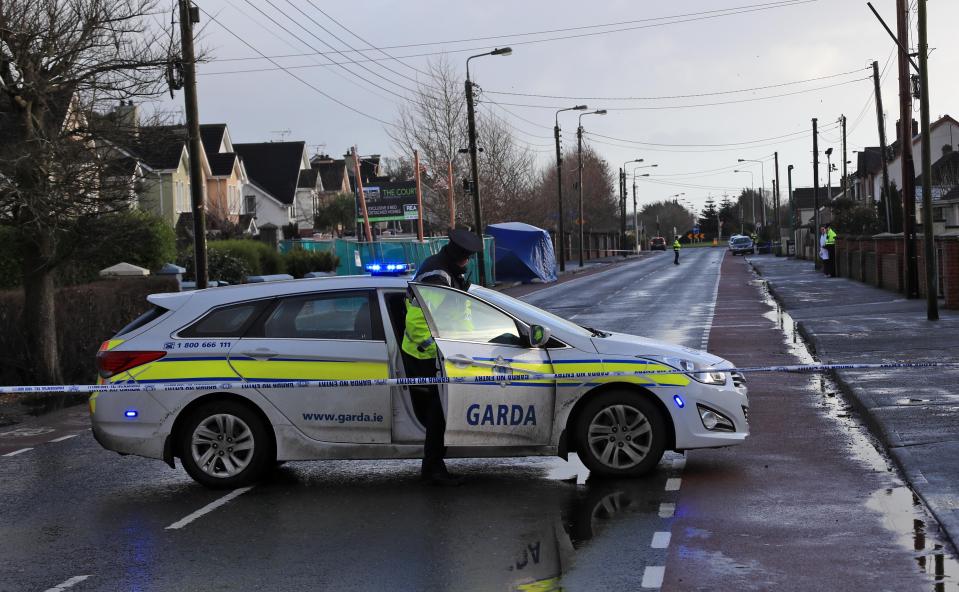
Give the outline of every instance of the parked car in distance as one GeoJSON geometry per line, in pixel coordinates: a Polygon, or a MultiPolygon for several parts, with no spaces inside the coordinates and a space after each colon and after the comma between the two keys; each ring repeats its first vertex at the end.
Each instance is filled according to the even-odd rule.
{"type": "Polygon", "coordinates": [[[752,240],[749,236],[741,235],[734,235],[729,240],[729,250],[733,255],[750,253],[748,254],[755,254],[756,252],[755,246],[752,240]]]}
{"type": "Polygon", "coordinates": [[[650,250],[658,250],[665,251],[667,250],[666,239],[660,236],[656,236],[658,237],[653,237],[650,241],[650,250]]]}

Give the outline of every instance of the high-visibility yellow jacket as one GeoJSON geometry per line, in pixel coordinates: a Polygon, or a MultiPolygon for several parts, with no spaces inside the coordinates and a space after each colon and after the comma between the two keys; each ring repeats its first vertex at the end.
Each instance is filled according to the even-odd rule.
{"type": "MultiPolygon", "coordinates": [[[[406,302],[406,314],[404,335],[401,347],[403,351],[414,358],[423,359],[437,358],[437,351],[433,336],[426,321],[422,306],[426,306],[432,315],[456,313],[452,311],[443,311],[442,306],[445,294],[434,292],[423,296],[427,302],[418,302],[411,290],[408,290],[406,302]]],[[[465,291],[469,288],[469,282],[451,260],[447,253],[441,252],[426,259],[414,277],[413,281],[433,284],[451,287],[465,291]]],[[[467,310],[458,311],[456,322],[463,324],[468,328],[472,328],[470,309],[467,302],[467,310]]]]}
{"type": "Polygon", "coordinates": [[[679,251],[681,248],[681,244],[679,240],[677,239],[675,239],[673,244],[673,248],[675,251],[679,251]]]}
{"type": "Polygon", "coordinates": [[[825,245],[834,245],[837,237],[837,234],[831,227],[826,229],[826,238],[825,245]]]}

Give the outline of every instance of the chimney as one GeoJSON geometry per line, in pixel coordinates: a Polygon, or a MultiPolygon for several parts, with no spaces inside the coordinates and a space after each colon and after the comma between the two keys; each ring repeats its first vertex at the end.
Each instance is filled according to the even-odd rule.
{"type": "Polygon", "coordinates": [[[139,120],[139,110],[132,100],[126,101],[121,100],[119,106],[115,107],[113,111],[114,118],[121,131],[128,132],[135,136],[138,136],[139,120]]]}
{"type": "Polygon", "coordinates": [[[947,145],[942,146],[942,156],[946,156],[952,152],[954,148],[949,144],[945,144],[947,145]]]}

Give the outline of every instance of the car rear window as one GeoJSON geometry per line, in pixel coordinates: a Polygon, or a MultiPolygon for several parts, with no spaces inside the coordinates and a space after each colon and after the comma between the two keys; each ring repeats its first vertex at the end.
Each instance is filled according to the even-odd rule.
{"type": "Polygon", "coordinates": [[[132,332],[158,319],[167,313],[170,310],[159,306],[153,305],[150,309],[122,328],[115,336],[118,337],[132,332]]]}
{"type": "Polygon", "coordinates": [[[732,243],[735,244],[748,244],[752,240],[747,237],[740,237],[742,238],[738,238],[732,239],[732,243]]]}
{"type": "Polygon", "coordinates": [[[370,300],[370,294],[365,292],[340,293],[290,297],[281,299],[275,309],[268,315],[263,323],[262,336],[268,338],[344,340],[373,340],[380,341],[385,339],[382,329],[375,330],[383,324],[375,319],[370,300]]]}
{"type": "Polygon", "coordinates": [[[255,301],[236,304],[212,310],[195,323],[180,332],[178,336],[190,338],[221,337],[242,337],[246,330],[256,318],[267,302],[263,301],[255,301]]]}

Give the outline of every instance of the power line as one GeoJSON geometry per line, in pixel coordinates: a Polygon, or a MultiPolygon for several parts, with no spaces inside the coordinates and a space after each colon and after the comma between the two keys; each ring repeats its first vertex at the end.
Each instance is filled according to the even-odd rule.
{"type": "Polygon", "coordinates": [[[781,135],[739,142],[719,143],[710,144],[708,143],[691,143],[687,144],[659,143],[627,139],[608,136],[591,132],[586,132],[591,135],[602,138],[644,146],[679,147],[713,147],[742,146],[759,143],[810,133],[812,130],[811,129],[787,133],[781,135]]]}
{"type": "Polygon", "coordinates": [[[524,92],[485,91],[490,94],[529,97],[557,99],[580,101],[590,101],[594,100],[605,101],[639,101],[690,98],[734,94],[777,88],[846,76],[858,73],[866,69],[860,68],[855,70],[807,79],[734,90],[706,92],[678,95],[623,97],[580,97],[557,95],[540,94],[524,92]]]}
{"type": "MultiPolygon", "coordinates": [[[[630,107],[608,108],[607,111],[635,111],[658,110],[683,109],[726,105],[760,101],[791,96],[824,90],[868,80],[872,77],[866,77],[819,87],[761,97],[754,97],[727,101],[682,105],[649,106],[643,107],[630,107]]],[[[563,108],[557,105],[546,105],[511,103],[499,103],[503,105],[524,108],[551,109],[563,108]]]]}
{"type": "Polygon", "coordinates": [[[295,79],[327,99],[353,112],[370,119],[391,127],[395,127],[395,124],[364,112],[336,98],[321,90],[309,82],[291,72],[261,52],[254,46],[225,26],[208,12],[202,8],[200,10],[227,32],[253,51],[259,54],[295,79]]]}
{"type": "MultiPolygon", "coordinates": [[[[652,152],[675,153],[708,153],[739,152],[761,148],[776,147],[783,144],[807,139],[798,135],[797,137],[770,143],[736,147],[722,148],[690,149],[685,150],[666,148],[644,147],[644,151],[652,152]]],[[[604,141],[593,139],[593,142],[614,147],[635,150],[635,145],[604,141]]],[[[596,136],[589,132],[583,132],[589,136],[596,136]]]]}
{"type": "MultiPolygon", "coordinates": [[[[647,23],[651,21],[670,21],[667,22],[570,35],[523,41],[513,41],[510,45],[526,45],[637,30],[712,19],[795,6],[820,1],[818,0],[779,0],[781,1],[749,5],[663,17],[658,17],[598,25],[592,25],[514,34],[479,37],[453,40],[384,46],[378,49],[401,49],[473,42],[541,35],[557,32],[565,32],[596,28],[603,28],[635,23],[647,23]]],[[[303,57],[309,55],[326,55],[340,52],[316,52],[314,47],[314,53],[289,54],[274,56],[231,58],[223,58],[216,61],[241,61],[272,58],[303,57]]],[[[460,49],[448,49],[408,56],[399,56],[397,58],[418,57],[441,54],[480,51],[489,47],[473,47],[460,49]]]]}

